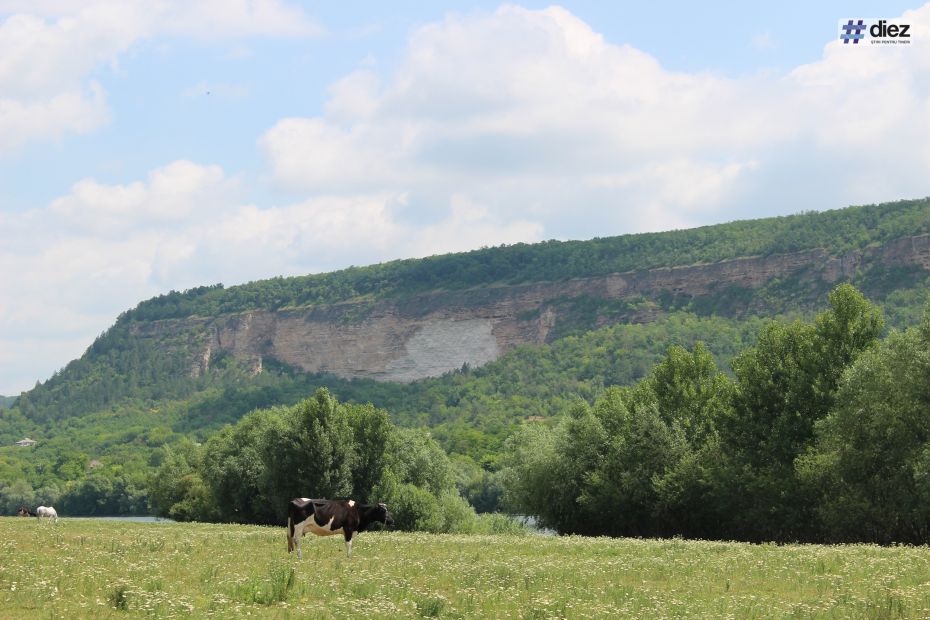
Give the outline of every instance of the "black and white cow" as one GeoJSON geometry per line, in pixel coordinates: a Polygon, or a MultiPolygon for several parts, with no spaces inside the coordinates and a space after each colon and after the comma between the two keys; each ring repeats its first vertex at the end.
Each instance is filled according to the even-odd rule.
{"type": "Polygon", "coordinates": [[[393,518],[383,503],[375,504],[358,504],[353,500],[329,500],[298,498],[291,501],[288,507],[288,524],[287,536],[289,553],[296,547],[299,559],[301,556],[301,538],[307,531],[320,536],[343,534],[345,540],[347,555],[351,559],[352,538],[358,532],[365,531],[373,522],[380,522],[386,525],[393,525],[393,518]]]}

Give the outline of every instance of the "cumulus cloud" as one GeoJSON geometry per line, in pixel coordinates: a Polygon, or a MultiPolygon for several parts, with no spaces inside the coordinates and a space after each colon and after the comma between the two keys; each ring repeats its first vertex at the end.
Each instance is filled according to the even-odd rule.
{"type": "Polygon", "coordinates": [[[93,71],[103,66],[112,65],[138,41],[159,36],[176,36],[204,40],[231,39],[256,36],[311,36],[321,32],[321,28],[299,8],[277,0],[212,0],[151,2],[140,0],[92,0],[81,2],[0,0],[0,156],[8,155],[30,141],[54,139],[69,133],[90,133],[108,121],[109,115],[105,94],[99,83],[89,78],[93,71]]]}
{"type": "MultiPolygon", "coordinates": [[[[334,83],[323,116],[282,119],[258,141],[278,184],[311,194],[346,192],[356,188],[407,193],[413,205],[447,204],[453,194],[481,203],[505,220],[529,215],[553,234],[574,237],[694,225],[720,220],[753,204],[759,214],[782,213],[927,194],[928,109],[929,57],[919,46],[849,50],[837,41],[826,44],[823,59],[782,75],[762,74],[731,78],[712,73],[684,73],[667,70],[653,57],[632,47],[610,43],[581,20],[559,7],[536,11],[506,5],[492,14],[453,15],[415,31],[396,70],[384,80],[365,67],[334,83]],[[913,149],[902,149],[887,137],[908,135],[913,149]]],[[[930,27],[930,7],[903,15],[917,33],[930,27]]]]}

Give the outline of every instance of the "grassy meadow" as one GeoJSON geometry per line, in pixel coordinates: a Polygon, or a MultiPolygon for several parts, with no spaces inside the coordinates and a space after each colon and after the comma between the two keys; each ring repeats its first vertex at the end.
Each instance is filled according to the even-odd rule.
{"type": "Polygon", "coordinates": [[[930,618],[930,549],[925,547],[827,546],[782,546],[716,542],[528,536],[469,536],[366,532],[355,541],[352,560],[347,560],[341,537],[304,539],[304,560],[287,555],[284,528],[229,525],[120,522],[63,518],[58,524],[39,524],[33,519],[0,517],[0,618],[345,618],[441,617],[448,618],[930,618]]]}

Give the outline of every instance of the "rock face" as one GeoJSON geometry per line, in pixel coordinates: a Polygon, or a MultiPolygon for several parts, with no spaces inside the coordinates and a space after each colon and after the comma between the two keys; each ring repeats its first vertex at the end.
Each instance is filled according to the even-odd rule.
{"type": "MultiPolygon", "coordinates": [[[[411,381],[461,368],[464,363],[477,368],[518,345],[546,343],[572,300],[588,299],[604,303],[657,299],[659,295],[709,296],[731,288],[757,289],[775,278],[800,273],[828,284],[851,277],[864,266],[885,268],[911,266],[930,271],[930,235],[897,239],[880,246],[834,258],[818,249],[788,254],[742,258],[710,264],[674,267],[572,280],[429,293],[401,299],[372,302],[355,302],[280,311],[258,311],[207,318],[193,318],[134,324],[132,328],[136,336],[158,338],[170,335],[173,341],[185,334],[195,353],[191,361],[194,376],[204,373],[220,351],[248,361],[253,372],[261,372],[263,358],[271,357],[309,372],[324,372],[347,378],[365,377],[383,381],[411,381]]],[[[626,312],[621,320],[636,322],[649,321],[662,312],[655,304],[641,303],[626,312]]]]}

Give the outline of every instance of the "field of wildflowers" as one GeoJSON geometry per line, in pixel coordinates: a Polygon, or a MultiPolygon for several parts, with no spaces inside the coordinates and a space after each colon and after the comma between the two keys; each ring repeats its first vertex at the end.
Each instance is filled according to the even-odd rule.
{"type": "Polygon", "coordinates": [[[930,549],[922,547],[748,545],[743,543],[533,536],[472,536],[366,532],[355,541],[352,560],[347,560],[341,538],[306,538],[303,561],[287,555],[284,528],[226,525],[129,522],[65,519],[53,525],[14,517],[0,519],[0,618],[335,618],[339,617],[548,618],[930,618],[930,549]]]}

